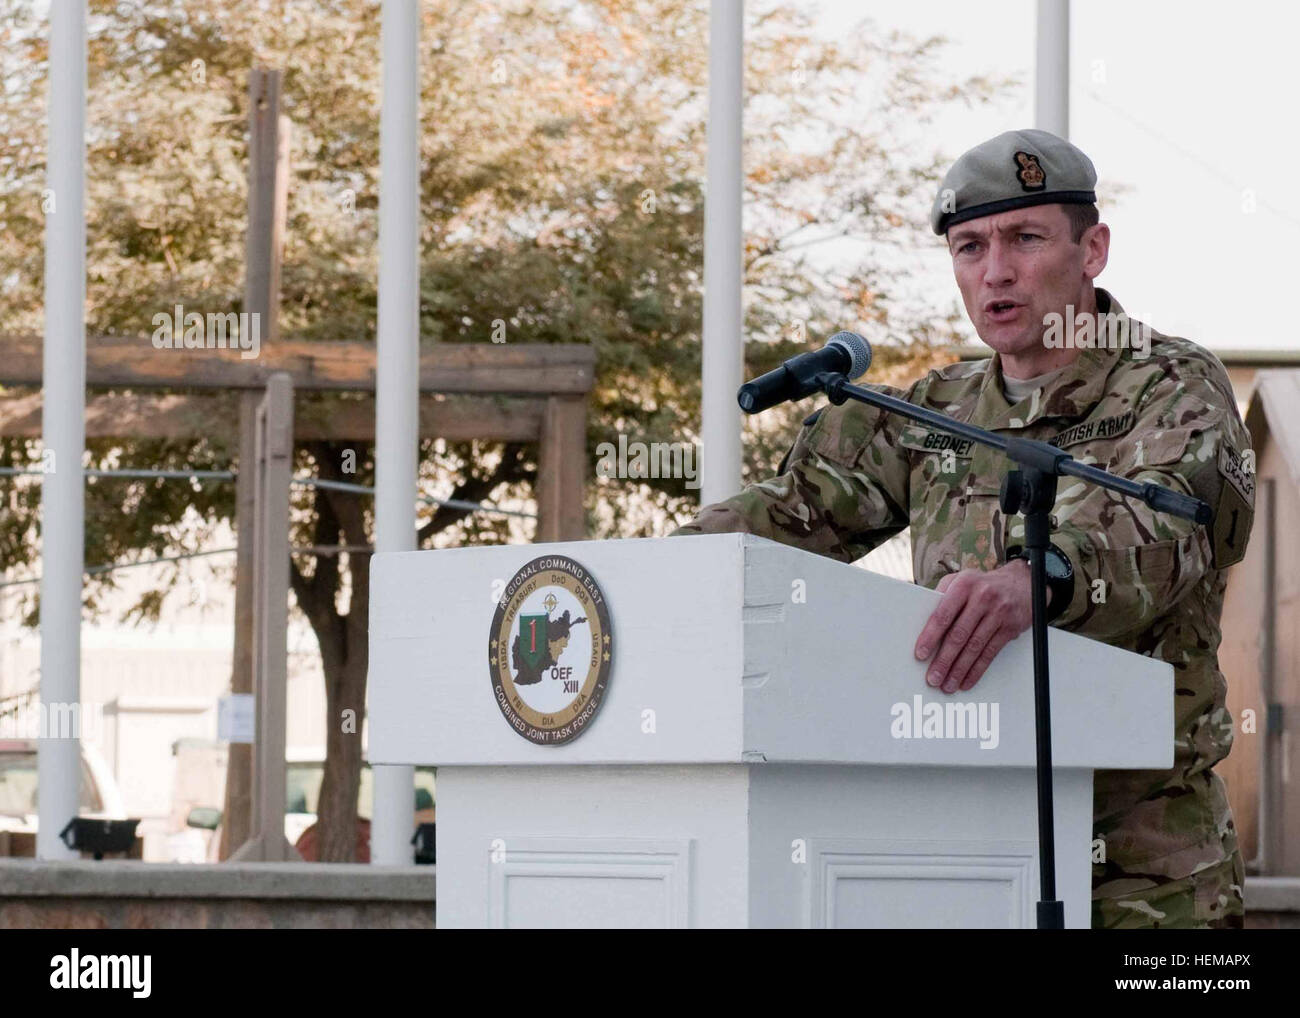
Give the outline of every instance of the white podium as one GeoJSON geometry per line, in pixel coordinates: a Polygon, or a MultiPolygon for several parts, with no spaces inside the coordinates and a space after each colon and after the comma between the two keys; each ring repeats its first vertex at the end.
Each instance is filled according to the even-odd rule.
{"type": "MultiPolygon", "coordinates": [[[[911,649],[939,594],[749,535],[720,535],[381,554],[371,564],[370,761],[437,766],[437,922],[443,927],[1033,927],[1038,889],[1032,660],[1029,632],[1008,646],[973,690],[948,696],[929,687],[911,649]],[[517,571],[538,559],[575,562],[603,594],[605,615],[579,613],[580,595],[547,587],[547,566],[509,592],[517,571]],[[520,734],[524,714],[550,724],[552,736],[586,712],[585,724],[566,740],[541,745],[520,734]],[[611,648],[602,689],[590,696],[603,653],[594,643],[611,648]]],[[[1054,629],[1050,635],[1058,891],[1069,927],[1089,926],[1093,770],[1172,767],[1173,691],[1171,666],[1054,629]]]]}

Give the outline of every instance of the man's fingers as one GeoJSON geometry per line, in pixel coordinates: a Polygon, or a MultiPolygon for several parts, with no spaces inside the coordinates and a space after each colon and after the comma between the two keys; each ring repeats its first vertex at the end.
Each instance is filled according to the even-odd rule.
{"type": "Polygon", "coordinates": [[[968,689],[979,677],[968,684],[964,681],[987,646],[1004,624],[996,613],[991,612],[984,615],[969,640],[967,640],[947,674],[943,687],[944,693],[953,693],[959,688],[968,689]]]}
{"type": "MultiPolygon", "coordinates": [[[[943,636],[940,648],[927,674],[926,680],[929,685],[936,687],[944,686],[950,675],[950,669],[979,628],[988,610],[979,600],[967,597],[962,611],[951,624],[943,636]]],[[[936,614],[943,609],[942,604],[936,614]]]]}
{"type": "Polygon", "coordinates": [[[960,685],[959,690],[965,691],[973,687],[987,670],[1003,647],[1018,635],[1004,626],[995,633],[976,660],[960,685]]]}
{"type": "Polygon", "coordinates": [[[927,621],[918,638],[914,650],[917,660],[926,660],[944,637],[948,630],[964,607],[969,595],[969,583],[955,583],[961,574],[949,574],[940,581],[940,586],[949,581],[943,592],[943,599],[927,621]]]}

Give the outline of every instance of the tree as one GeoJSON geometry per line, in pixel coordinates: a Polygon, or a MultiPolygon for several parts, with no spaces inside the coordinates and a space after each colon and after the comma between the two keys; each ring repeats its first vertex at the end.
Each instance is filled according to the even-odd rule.
{"type": "MultiPolygon", "coordinates": [[[[621,433],[646,442],[694,442],[697,437],[707,18],[706,0],[540,0],[529,5],[439,0],[422,5],[421,341],[488,342],[495,327],[510,342],[588,342],[597,350],[598,373],[589,416],[589,450],[621,433]]],[[[246,191],[246,73],[255,63],[284,69],[283,109],[295,125],[280,319],[283,335],[358,340],[375,335],[380,9],[362,0],[289,1],[270,10],[204,1],[91,4],[88,166],[88,328],[147,337],[152,315],[177,303],[207,310],[240,310],[246,191]]],[[[911,337],[878,346],[887,370],[902,371],[935,357],[957,312],[907,306],[897,296],[906,272],[893,253],[927,242],[926,211],[942,153],[893,143],[948,103],[984,101],[1006,85],[993,80],[948,81],[937,64],[941,43],[863,30],[848,49],[816,38],[807,15],[774,5],[753,6],[746,38],[746,371],[763,371],[846,323],[880,337],[911,337]],[[848,239],[859,243],[844,269],[825,274],[807,259],[814,247],[848,239]],[[865,113],[857,104],[864,70],[881,101],[865,113]]],[[[369,555],[354,552],[293,561],[292,592],[319,641],[328,690],[328,752],[320,809],[322,860],[351,859],[361,741],[339,725],[342,710],[364,717],[369,555]]],[[[0,120],[10,144],[0,163],[5,188],[0,275],[5,296],[0,331],[36,330],[41,323],[44,33],[23,4],[8,0],[5,50],[24,59],[2,67],[8,97],[0,120]]],[[[87,484],[87,557],[92,563],[191,548],[234,512],[230,487],[137,481],[87,484]]],[[[461,500],[526,503],[537,468],[535,449],[520,445],[436,441],[421,445],[421,490],[461,500]]],[[[593,478],[588,500],[592,534],[613,537],[661,532],[690,514],[696,496],[687,478],[593,478]]],[[[301,488],[294,497],[295,544],[366,546],[371,536],[371,506],[353,493],[301,488]]],[[[214,422],[213,434],[200,440],[92,442],[94,465],[222,467],[236,455],[230,422],[214,422]]],[[[503,517],[440,506],[421,513],[420,547],[527,539],[503,517]]],[[[312,441],[297,447],[298,473],[373,484],[372,450],[312,441]]],[[[15,483],[0,538],[5,569],[31,564],[39,489],[15,483]]],[[[750,424],[746,475],[767,470],[788,443],[799,408],[787,408],[750,424]]],[[[11,438],[0,443],[4,463],[27,464],[38,450],[11,438]]],[[[132,610],[156,619],[174,577],[132,610]]],[[[87,585],[91,608],[114,581],[110,572],[87,585]]]]}

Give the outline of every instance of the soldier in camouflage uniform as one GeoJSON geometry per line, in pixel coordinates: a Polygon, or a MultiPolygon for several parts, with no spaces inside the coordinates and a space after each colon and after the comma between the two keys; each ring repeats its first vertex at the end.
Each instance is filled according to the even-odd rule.
{"type": "MultiPolygon", "coordinates": [[[[1211,768],[1229,752],[1234,732],[1217,659],[1226,568],[1243,556],[1253,514],[1253,455],[1223,366],[1203,348],[1128,318],[1116,300],[1091,282],[1105,264],[1110,232],[1096,221],[1093,165],[1077,148],[1046,132],[1020,130],[994,138],[961,157],[945,179],[931,220],[936,233],[947,236],[969,315],[993,356],[932,371],[904,391],[877,387],[907,401],[1004,435],[1049,441],[1088,463],[1140,482],[1151,481],[1203,499],[1216,511],[1211,527],[1199,526],[1073,478],[1060,479],[1052,544],[1072,583],[1052,584],[1052,625],[1171,663],[1175,671],[1175,766],[1169,771],[1098,771],[1094,780],[1094,836],[1104,841],[1105,862],[1093,864],[1093,927],[1240,927],[1244,870],[1223,783],[1211,768]],[[1093,328],[1094,345],[1059,345],[1048,326],[1053,309],[1093,328]]],[[[1028,566],[1013,554],[1023,542],[1023,517],[1002,514],[998,487],[1008,464],[998,452],[851,401],[810,415],[775,477],[750,486],[733,498],[705,508],[677,534],[744,531],[851,563],[905,527],[911,530],[915,581],[945,595],[916,643],[920,660],[935,655],[927,681],[949,693],[972,688],[1002,646],[1030,626],[1028,566]]]]}

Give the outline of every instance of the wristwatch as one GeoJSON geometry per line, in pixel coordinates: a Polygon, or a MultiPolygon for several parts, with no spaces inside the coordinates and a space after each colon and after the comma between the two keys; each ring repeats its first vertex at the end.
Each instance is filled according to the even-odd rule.
{"type": "MultiPolygon", "coordinates": [[[[1073,567],[1068,557],[1052,543],[1045,549],[1044,558],[1047,589],[1051,590],[1051,596],[1047,609],[1047,621],[1051,621],[1063,614],[1072,602],[1075,584],[1073,567]]],[[[1006,560],[1023,559],[1028,563],[1029,559],[1029,551],[1018,545],[1007,547],[1006,560]]]]}

